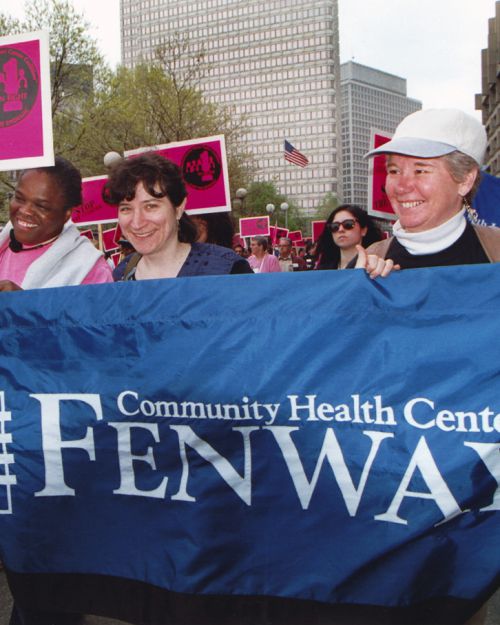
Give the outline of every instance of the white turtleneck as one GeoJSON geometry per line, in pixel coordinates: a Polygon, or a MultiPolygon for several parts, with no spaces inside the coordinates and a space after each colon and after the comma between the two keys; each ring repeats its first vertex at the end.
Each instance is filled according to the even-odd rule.
{"type": "Polygon", "coordinates": [[[408,232],[404,230],[398,220],[393,227],[393,234],[400,244],[412,255],[420,255],[436,253],[446,249],[458,240],[463,233],[466,227],[465,209],[463,209],[447,221],[432,229],[421,232],[408,232]]]}

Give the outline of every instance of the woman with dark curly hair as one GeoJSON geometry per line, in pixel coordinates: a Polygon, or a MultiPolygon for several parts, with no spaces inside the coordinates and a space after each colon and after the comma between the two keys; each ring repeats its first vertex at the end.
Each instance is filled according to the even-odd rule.
{"type": "Polygon", "coordinates": [[[317,253],[319,258],[317,269],[344,269],[356,256],[358,252],[356,246],[361,245],[365,248],[373,243],[382,239],[382,234],[379,228],[363,209],[356,205],[344,204],[333,210],[326,222],[325,228],[318,241],[317,253]]]}
{"type": "Polygon", "coordinates": [[[137,280],[207,275],[216,275],[240,273],[252,273],[248,263],[231,250],[212,244],[196,242],[197,236],[196,226],[184,212],[187,199],[187,193],[180,169],[176,164],[155,153],[146,154],[119,162],[111,171],[103,193],[104,200],[117,205],[120,230],[137,251],[117,266],[113,275],[115,281],[137,280]]]}

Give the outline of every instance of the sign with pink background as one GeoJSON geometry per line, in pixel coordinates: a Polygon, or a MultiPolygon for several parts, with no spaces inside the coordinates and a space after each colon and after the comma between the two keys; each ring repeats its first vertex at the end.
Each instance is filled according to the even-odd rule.
{"type": "MultiPolygon", "coordinates": [[[[371,158],[370,160],[368,184],[368,214],[375,217],[393,220],[397,218],[393,210],[385,191],[386,169],[386,156],[382,154],[371,158]]],[[[371,129],[370,150],[377,148],[388,142],[391,138],[392,134],[382,131],[371,129]]]]}
{"type": "Polygon", "coordinates": [[[0,37],[0,167],[2,171],[54,165],[50,86],[49,38],[45,30],[20,35],[0,37]]]}
{"type": "Polygon", "coordinates": [[[289,232],[288,237],[291,241],[295,243],[301,241],[303,241],[303,236],[301,230],[296,230],[298,231],[293,231],[289,232]]]}
{"type": "Polygon", "coordinates": [[[123,154],[128,158],[150,151],[156,152],[171,160],[181,168],[188,194],[186,209],[187,213],[193,215],[205,213],[224,212],[231,212],[231,206],[226,152],[224,135],[208,137],[127,151],[123,154]]]}
{"type": "Polygon", "coordinates": [[[73,209],[72,216],[73,222],[79,226],[100,223],[112,223],[117,221],[118,217],[118,213],[117,206],[106,203],[102,198],[102,189],[108,178],[107,176],[98,176],[96,177],[84,178],[82,182],[82,191],[83,201],[82,205],[73,209]]]}
{"type": "Polygon", "coordinates": [[[110,228],[102,232],[103,246],[105,251],[111,251],[116,249],[120,246],[116,242],[116,228],[110,228]]]}
{"type": "Polygon", "coordinates": [[[315,242],[319,239],[325,228],[326,220],[322,220],[324,221],[313,221],[311,222],[312,234],[312,241],[315,242]]]}
{"type": "Polygon", "coordinates": [[[241,237],[269,236],[270,232],[270,224],[269,215],[264,216],[244,218],[240,218],[239,223],[241,237]]]}
{"type": "Polygon", "coordinates": [[[90,240],[90,241],[94,241],[94,236],[92,230],[89,229],[87,230],[80,231],[80,235],[83,236],[84,236],[90,240]]]}
{"type": "Polygon", "coordinates": [[[287,237],[288,235],[289,230],[287,228],[283,228],[275,226],[270,226],[270,233],[271,241],[273,245],[276,244],[281,237],[287,237]]]}

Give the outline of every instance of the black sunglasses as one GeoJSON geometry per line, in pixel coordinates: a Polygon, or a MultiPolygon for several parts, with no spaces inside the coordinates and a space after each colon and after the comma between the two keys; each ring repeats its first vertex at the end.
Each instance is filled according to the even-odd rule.
{"type": "Polygon", "coordinates": [[[359,221],[355,219],[347,219],[340,222],[335,222],[335,221],[329,224],[328,225],[329,230],[333,233],[337,232],[339,231],[341,225],[345,230],[352,230],[355,226],[355,225],[359,221]]]}

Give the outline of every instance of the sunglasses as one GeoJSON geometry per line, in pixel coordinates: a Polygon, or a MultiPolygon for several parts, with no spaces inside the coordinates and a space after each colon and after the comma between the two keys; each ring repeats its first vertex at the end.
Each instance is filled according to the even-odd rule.
{"type": "Polygon", "coordinates": [[[347,219],[341,222],[333,222],[328,225],[329,230],[333,233],[338,232],[341,226],[346,230],[352,230],[358,222],[358,220],[354,219],[347,219]]]}

